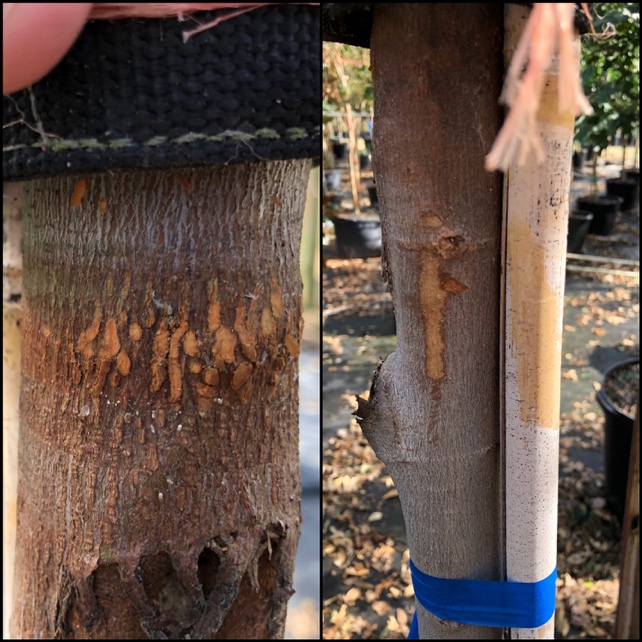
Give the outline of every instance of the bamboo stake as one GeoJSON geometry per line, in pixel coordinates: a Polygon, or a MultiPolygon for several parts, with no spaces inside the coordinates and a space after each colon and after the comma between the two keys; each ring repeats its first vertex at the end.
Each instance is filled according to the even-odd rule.
{"type": "Polygon", "coordinates": [[[608,275],[629,277],[633,279],[639,280],[639,273],[637,272],[595,267],[588,267],[572,265],[567,265],[566,267],[567,271],[571,272],[593,274],[601,274],[608,275]]]}
{"type": "MultiPolygon", "coordinates": [[[[505,289],[505,368],[506,554],[507,580],[522,582],[537,582],[550,575],[556,564],[558,462],[560,379],[566,241],[574,116],[571,112],[561,113],[558,109],[558,73],[549,69],[546,74],[536,125],[545,160],[539,163],[534,153],[527,155],[522,165],[512,161],[505,176],[505,208],[506,244],[504,261],[505,289]]],[[[528,8],[505,4],[505,57],[510,61],[528,16],[528,8]]],[[[554,638],[554,621],[554,617],[537,629],[512,629],[512,639],[554,638]]]]}
{"type": "Polygon", "coordinates": [[[12,602],[15,550],[18,461],[19,407],[18,407],[20,379],[21,337],[20,327],[21,322],[22,260],[21,244],[22,236],[21,206],[22,202],[22,183],[5,183],[3,190],[3,406],[3,638],[8,639],[8,618],[12,602]]]}
{"type": "Polygon", "coordinates": [[[628,259],[622,259],[614,257],[607,257],[570,253],[566,254],[568,260],[572,259],[584,262],[605,263],[619,265],[629,265],[639,267],[639,261],[628,259]]]}

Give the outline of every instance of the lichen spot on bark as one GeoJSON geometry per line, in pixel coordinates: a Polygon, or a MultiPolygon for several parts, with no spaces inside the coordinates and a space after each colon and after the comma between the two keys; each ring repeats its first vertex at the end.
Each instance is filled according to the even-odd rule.
{"type": "Polygon", "coordinates": [[[199,382],[195,384],[195,389],[198,395],[207,398],[212,399],[216,397],[216,390],[212,387],[205,384],[199,382]]]}
{"type": "Polygon", "coordinates": [[[171,337],[169,355],[170,360],[174,359],[178,359],[179,353],[180,343],[183,337],[188,329],[188,325],[187,321],[182,321],[178,328],[172,333],[171,337]]]}
{"type": "Polygon", "coordinates": [[[182,395],[182,374],[180,366],[177,360],[170,360],[169,365],[170,393],[169,402],[175,402],[179,401],[182,395]]]}
{"type": "Polygon", "coordinates": [[[201,372],[203,368],[202,364],[197,359],[193,358],[188,360],[187,364],[187,368],[189,372],[193,374],[197,374],[201,372]]]}
{"type": "Polygon", "coordinates": [[[162,364],[154,361],[151,365],[152,378],[152,382],[150,388],[150,392],[158,392],[162,386],[167,376],[167,370],[162,364]]]}

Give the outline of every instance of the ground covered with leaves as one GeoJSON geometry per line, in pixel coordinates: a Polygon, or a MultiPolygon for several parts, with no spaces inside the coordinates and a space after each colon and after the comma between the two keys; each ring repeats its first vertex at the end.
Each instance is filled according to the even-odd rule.
{"type": "MultiPolygon", "coordinates": [[[[398,496],[391,478],[364,438],[355,420],[346,416],[345,426],[327,441],[323,461],[323,638],[328,639],[406,639],[414,607],[414,595],[408,565],[409,555],[398,496]]],[[[596,409],[593,390],[600,385],[586,381],[592,393],[572,403],[572,410],[563,413],[560,422],[560,459],[557,604],[555,620],[556,638],[567,639],[592,638],[608,639],[613,637],[618,597],[621,526],[607,504],[601,458],[603,439],[603,416],[596,409]]],[[[571,313],[565,316],[565,333],[584,333],[588,340],[564,355],[563,383],[582,385],[588,363],[588,349],[594,349],[604,338],[613,339],[612,329],[639,316],[638,284],[630,279],[609,274],[596,277],[594,283],[580,292],[568,293],[565,301],[571,313]]],[[[323,280],[325,319],[360,309],[362,315],[380,314],[380,307],[391,306],[380,278],[379,259],[326,260],[323,280]]],[[[342,363],[342,336],[336,333],[324,337],[324,363],[342,363]]],[[[639,338],[634,332],[617,334],[615,349],[626,355],[639,354],[639,338]]],[[[345,401],[355,407],[354,395],[346,394],[345,401]]],[[[341,366],[344,376],[349,376],[349,363],[341,366]]],[[[365,351],[369,337],[363,337],[365,351]]]]}

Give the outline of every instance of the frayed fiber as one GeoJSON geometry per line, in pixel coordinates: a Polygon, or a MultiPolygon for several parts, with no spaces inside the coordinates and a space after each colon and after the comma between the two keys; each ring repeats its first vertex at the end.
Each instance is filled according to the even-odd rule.
{"type": "MultiPolygon", "coordinates": [[[[592,113],[592,109],[582,89],[579,73],[579,56],[574,45],[573,17],[575,4],[571,3],[534,3],[533,7],[510,64],[500,102],[510,107],[510,111],[485,161],[487,171],[506,171],[513,162],[523,165],[529,151],[533,150],[539,162],[544,161],[544,151],[537,130],[537,114],[547,72],[558,58],[559,83],[558,112],[568,112],[575,116],[592,113]],[[525,71],[520,79],[524,67],[525,71]]],[[[583,6],[588,17],[587,7],[583,6]]]]}
{"type": "MultiPolygon", "coordinates": [[[[214,27],[222,22],[261,7],[285,3],[94,3],[89,18],[96,19],[112,20],[130,18],[154,18],[158,19],[174,17],[181,21],[198,12],[222,9],[231,9],[229,13],[221,16],[212,21],[185,32],[182,37],[185,42],[193,35],[214,27]]],[[[317,5],[320,3],[294,3],[299,4],[317,5]]]]}

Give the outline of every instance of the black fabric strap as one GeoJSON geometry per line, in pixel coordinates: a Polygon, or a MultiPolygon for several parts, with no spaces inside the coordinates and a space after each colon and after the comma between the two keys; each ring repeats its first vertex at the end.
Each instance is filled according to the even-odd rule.
{"type": "Polygon", "coordinates": [[[216,25],[183,42],[183,32],[221,16],[221,11],[198,13],[182,22],[175,19],[132,19],[90,22],[66,57],[49,75],[31,87],[3,98],[3,180],[11,181],[58,175],[72,175],[139,168],[162,168],[320,157],[321,68],[319,6],[283,5],[259,8],[216,25]]]}
{"type": "MultiPolygon", "coordinates": [[[[324,41],[330,41],[370,48],[370,36],[372,25],[374,3],[322,3],[322,37],[324,41]]],[[[576,3],[575,12],[575,25],[581,35],[590,31],[590,24],[582,8],[580,3],[576,3]]],[[[531,7],[533,3],[512,3],[521,4],[531,7]]],[[[592,3],[588,3],[588,9],[592,9],[592,3]]]]}

